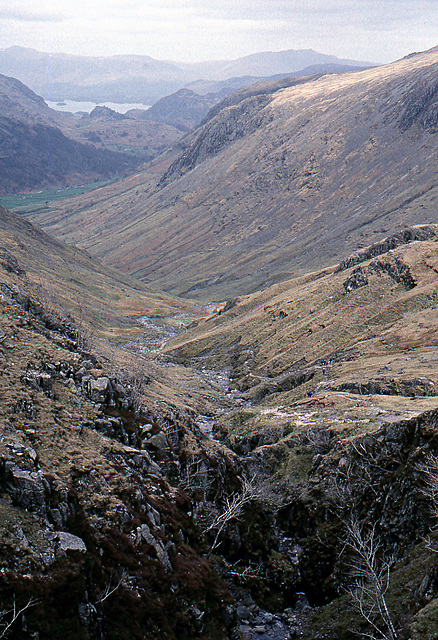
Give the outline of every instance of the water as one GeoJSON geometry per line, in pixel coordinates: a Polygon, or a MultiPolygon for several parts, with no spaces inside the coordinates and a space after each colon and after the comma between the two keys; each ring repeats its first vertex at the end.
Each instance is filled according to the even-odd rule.
{"type": "Polygon", "coordinates": [[[98,103],[85,101],[66,100],[62,101],[52,101],[46,100],[47,105],[51,108],[58,111],[75,113],[80,112],[85,112],[90,113],[97,106],[106,106],[119,113],[123,114],[132,109],[141,109],[146,110],[150,108],[150,105],[139,103],[124,103],[102,102],[98,103]]]}

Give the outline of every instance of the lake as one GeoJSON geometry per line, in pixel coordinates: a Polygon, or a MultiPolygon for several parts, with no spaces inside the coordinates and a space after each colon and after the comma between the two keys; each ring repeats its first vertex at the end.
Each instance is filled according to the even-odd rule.
{"type": "Polygon", "coordinates": [[[60,101],[52,101],[46,100],[47,105],[51,108],[58,111],[69,112],[75,113],[80,111],[90,113],[97,106],[106,106],[119,113],[123,114],[132,109],[141,109],[146,110],[150,108],[150,105],[148,105],[137,103],[119,103],[107,102],[107,101],[99,103],[83,101],[66,100],[60,101]]]}

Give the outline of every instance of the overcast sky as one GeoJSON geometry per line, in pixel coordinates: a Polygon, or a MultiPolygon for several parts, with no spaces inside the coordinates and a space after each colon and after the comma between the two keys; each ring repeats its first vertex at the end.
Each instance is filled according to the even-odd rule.
{"type": "Polygon", "coordinates": [[[438,0],[0,0],[0,48],[18,45],[43,51],[72,53],[85,55],[144,54],[155,58],[190,62],[214,59],[232,59],[259,51],[309,48],[339,57],[378,62],[392,61],[414,51],[424,50],[438,44],[438,0]]]}

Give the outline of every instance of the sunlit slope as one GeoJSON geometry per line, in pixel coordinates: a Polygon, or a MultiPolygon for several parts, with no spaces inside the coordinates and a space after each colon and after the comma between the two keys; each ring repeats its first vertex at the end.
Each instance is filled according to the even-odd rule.
{"type": "Polygon", "coordinates": [[[437,195],[437,92],[438,51],[434,49],[388,65],[351,74],[333,75],[290,81],[290,86],[260,85],[256,92],[241,93],[236,103],[219,111],[149,171],[33,218],[52,234],[88,250],[93,255],[169,292],[218,300],[253,291],[268,284],[334,263],[350,252],[408,225],[434,222],[437,218],[435,199],[437,195]]]}
{"type": "Polygon", "coordinates": [[[416,227],[405,232],[405,238],[413,240],[398,246],[391,239],[341,265],[273,286],[261,292],[236,299],[220,313],[200,322],[166,347],[168,352],[199,367],[228,368],[234,381],[255,405],[262,403],[285,410],[296,402],[310,402],[310,396],[333,406],[332,419],[340,421],[335,408],[340,402],[354,405],[369,395],[377,405],[382,404],[380,414],[404,414],[436,407],[438,403],[438,226],[416,227]]]}

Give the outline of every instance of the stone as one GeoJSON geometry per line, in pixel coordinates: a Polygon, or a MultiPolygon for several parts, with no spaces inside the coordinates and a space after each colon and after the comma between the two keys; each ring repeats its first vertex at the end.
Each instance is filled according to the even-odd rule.
{"type": "Polygon", "coordinates": [[[57,549],[58,552],[77,551],[82,553],[87,551],[85,543],[81,538],[77,536],[70,533],[61,531],[56,534],[56,539],[58,544],[57,549]]]}
{"type": "Polygon", "coordinates": [[[101,402],[105,402],[111,390],[110,382],[108,377],[103,376],[95,380],[94,379],[90,380],[89,384],[90,396],[93,401],[101,402]]]}
{"type": "Polygon", "coordinates": [[[167,438],[165,434],[161,432],[151,437],[144,442],[144,445],[149,449],[156,450],[163,453],[169,450],[169,444],[167,438]]]}
{"type": "Polygon", "coordinates": [[[160,562],[168,572],[172,570],[172,566],[170,562],[169,556],[161,542],[153,536],[149,527],[147,524],[143,524],[136,529],[131,536],[133,539],[135,544],[138,545],[143,541],[144,541],[154,547],[157,557],[160,562]]]}
{"type": "Polygon", "coordinates": [[[8,480],[7,489],[11,496],[13,501],[20,506],[31,511],[38,511],[45,514],[46,508],[46,492],[47,488],[43,480],[43,476],[42,472],[38,471],[33,472],[22,470],[11,461],[6,461],[5,466],[8,480]]]}

